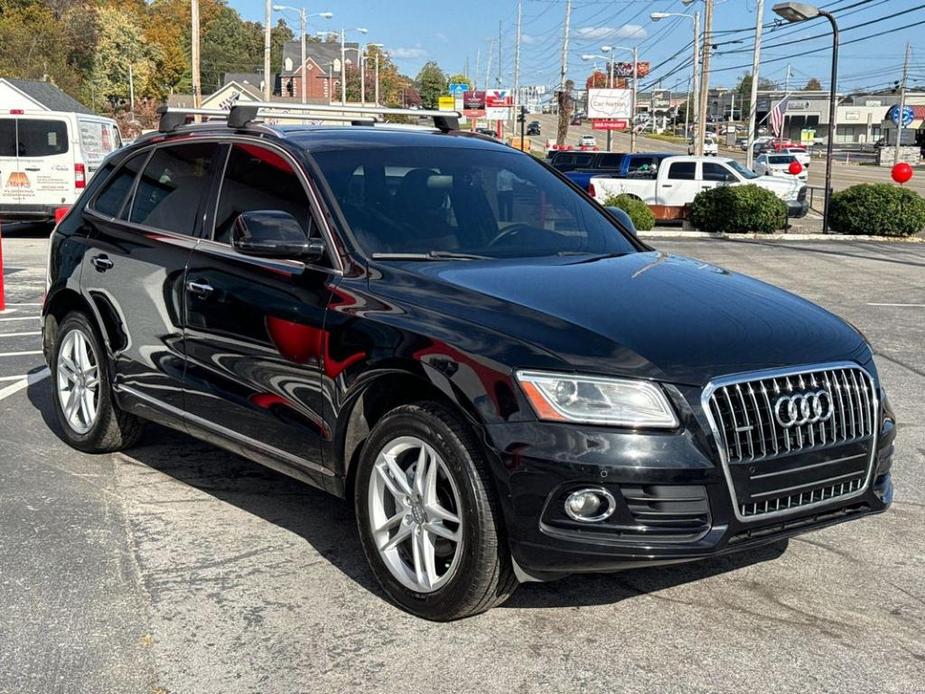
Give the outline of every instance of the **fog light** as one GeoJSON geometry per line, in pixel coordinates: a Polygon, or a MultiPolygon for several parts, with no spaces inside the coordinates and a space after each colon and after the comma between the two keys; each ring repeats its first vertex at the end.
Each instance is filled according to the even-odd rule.
{"type": "Polygon", "coordinates": [[[572,519],[584,522],[600,522],[609,517],[615,509],[615,504],[613,496],[603,488],[589,488],[576,491],[569,495],[565,503],[565,512],[572,519]]]}

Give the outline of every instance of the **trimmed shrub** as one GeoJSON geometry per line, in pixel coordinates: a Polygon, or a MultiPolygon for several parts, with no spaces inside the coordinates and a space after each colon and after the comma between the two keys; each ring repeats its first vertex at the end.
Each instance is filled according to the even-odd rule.
{"type": "Polygon", "coordinates": [[[787,205],[772,192],[755,185],[723,186],[703,191],[697,194],[691,206],[690,220],[693,226],[699,230],[716,233],[772,233],[787,226],[787,205]]]}
{"type": "Polygon", "coordinates": [[[645,202],[633,196],[626,194],[621,194],[614,196],[610,196],[605,199],[602,204],[606,207],[616,207],[626,211],[638,231],[647,231],[653,228],[656,220],[654,215],[645,202]]]}
{"type": "Polygon", "coordinates": [[[879,183],[856,185],[832,195],[830,206],[830,226],[833,230],[847,234],[865,234],[898,237],[909,236],[925,229],[925,198],[911,190],[893,184],[879,183]]]}

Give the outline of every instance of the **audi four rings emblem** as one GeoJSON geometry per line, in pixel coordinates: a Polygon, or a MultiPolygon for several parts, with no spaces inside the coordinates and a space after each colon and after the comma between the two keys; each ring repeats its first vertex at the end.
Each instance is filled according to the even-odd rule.
{"type": "Polygon", "coordinates": [[[823,390],[782,396],[775,401],[774,408],[775,418],[779,424],[785,428],[823,422],[831,418],[834,412],[834,403],[828,391],[823,390]]]}

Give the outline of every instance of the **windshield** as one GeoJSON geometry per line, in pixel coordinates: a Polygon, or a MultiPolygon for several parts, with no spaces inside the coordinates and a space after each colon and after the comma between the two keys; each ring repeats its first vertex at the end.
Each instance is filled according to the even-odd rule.
{"type": "Polygon", "coordinates": [[[742,165],[742,164],[735,160],[730,159],[725,161],[726,164],[744,178],[749,179],[757,178],[759,176],[742,165]]]}
{"type": "Polygon", "coordinates": [[[528,154],[463,147],[390,146],[354,148],[311,152],[358,242],[367,254],[403,253],[407,254],[450,253],[492,257],[533,257],[566,254],[616,254],[634,252],[634,247],[595,203],[586,200],[528,154]]]}

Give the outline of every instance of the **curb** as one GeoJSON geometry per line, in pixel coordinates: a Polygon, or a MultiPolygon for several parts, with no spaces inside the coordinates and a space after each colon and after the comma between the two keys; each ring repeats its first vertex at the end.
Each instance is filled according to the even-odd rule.
{"type": "Polygon", "coordinates": [[[861,241],[885,243],[925,243],[925,238],[915,236],[909,237],[891,237],[867,235],[859,235],[792,233],[775,233],[771,234],[757,233],[741,233],[733,234],[704,232],[698,231],[654,230],[650,231],[637,231],[638,238],[664,239],[704,239],[737,240],[745,239],[754,240],[781,241],[855,242],[861,241]]]}

